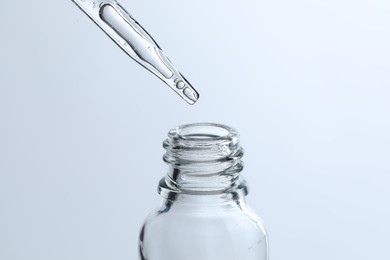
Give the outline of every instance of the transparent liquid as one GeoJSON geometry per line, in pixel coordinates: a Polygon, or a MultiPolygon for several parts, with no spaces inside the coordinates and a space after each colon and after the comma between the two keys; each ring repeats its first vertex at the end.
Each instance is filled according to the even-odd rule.
{"type": "Polygon", "coordinates": [[[197,92],[185,78],[181,74],[165,55],[158,45],[136,20],[132,18],[130,14],[115,1],[73,0],[80,8],[83,11],[121,48],[132,58],[162,80],[186,101],[190,104],[194,104],[198,100],[199,96],[197,92]]]}
{"type": "Polygon", "coordinates": [[[106,4],[101,7],[100,11],[100,15],[104,22],[105,22],[119,35],[126,41],[137,56],[144,61],[147,62],[166,78],[168,79],[172,77],[173,73],[167,66],[163,61],[159,55],[156,47],[147,40],[128,23],[124,19],[110,4],[106,4]]]}

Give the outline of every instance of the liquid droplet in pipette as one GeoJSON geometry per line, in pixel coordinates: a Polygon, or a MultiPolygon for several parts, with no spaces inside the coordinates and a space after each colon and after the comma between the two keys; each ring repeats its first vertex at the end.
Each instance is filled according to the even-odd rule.
{"type": "Polygon", "coordinates": [[[183,89],[185,87],[185,83],[183,81],[179,81],[176,83],[176,87],[179,89],[183,89]]]}
{"type": "Polygon", "coordinates": [[[187,87],[188,88],[185,88],[183,93],[184,93],[185,96],[194,102],[198,100],[199,96],[198,98],[198,94],[191,89],[187,87]]]}

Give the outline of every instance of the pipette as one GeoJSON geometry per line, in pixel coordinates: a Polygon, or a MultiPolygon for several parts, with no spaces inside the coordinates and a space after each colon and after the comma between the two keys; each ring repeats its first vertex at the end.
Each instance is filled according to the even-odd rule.
{"type": "Polygon", "coordinates": [[[163,81],[177,93],[181,97],[187,102],[192,105],[198,100],[199,94],[174,66],[151,36],[147,32],[119,3],[113,0],[72,0],[75,4],[97,24],[116,44],[132,58],[141,65],[154,74],[163,81]]]}

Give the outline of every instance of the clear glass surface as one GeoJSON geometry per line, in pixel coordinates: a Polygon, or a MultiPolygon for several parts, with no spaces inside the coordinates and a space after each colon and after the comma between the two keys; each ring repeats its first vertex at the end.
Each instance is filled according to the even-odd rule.
{"type": "Polygon", "coordinates": [[[169,166],[168,173],[159,183],[159,193],[163,197],[161,205],[148,216],[140,232],[139,253],[140,260],[268,260],[268,239],[264,228],[260,220],[247,206],[245,198],[248,192],[246,183],[240,174],[243,168],[242,157],[243,151],[239,144],[239,134],[233,129],[223,125],[203,123],[182,126],[170,131],[164,145],[166,152],[163,158],[169,166]]]}
{"type": "Polygon", "coordinates": [[[71,0],[97,24],[121,49],[133,59],[163,81],[181,97],[187,102],[192,105],[198,100],[199,94],[178,70],[164,53],[156,42],[142,26],[115,0],[71,0]]]}

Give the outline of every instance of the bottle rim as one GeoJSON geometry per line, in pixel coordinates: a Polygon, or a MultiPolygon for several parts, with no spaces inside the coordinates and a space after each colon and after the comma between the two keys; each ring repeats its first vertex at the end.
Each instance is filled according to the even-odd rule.
{"type": "Polygon", "coordinates": [[[204,143],[205,142],[228,141],[238,140],[239,136],[238,132],[233,128],[229,126],[223,124],[213,123],[209,123],[205,122],[203,123],[199,123],[185,124],[177,127],[169,131],[168,138],[175,140],[198,142],[204,143]]]}

